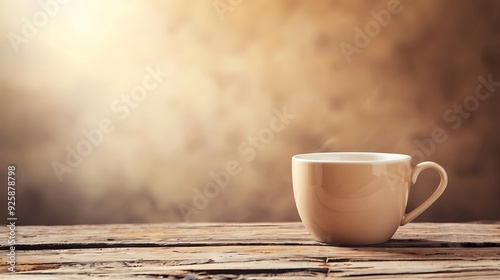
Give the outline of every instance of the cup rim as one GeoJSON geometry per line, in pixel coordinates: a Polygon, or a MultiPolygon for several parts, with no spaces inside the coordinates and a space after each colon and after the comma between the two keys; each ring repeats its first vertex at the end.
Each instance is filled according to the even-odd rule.
{"type": "Polygon", "coordinates": [[[404,162],[410,160],[411,156],[404,154],[393,153],[373,152],[318,152],[316,153],[306,153],[294,155],[292,158],[292,161],[304,162],[317,163],[326,163],[349,164],[359,164],[366,163],[364,164],[377,163],[404,162]],[[343,156],[343,159],[339,158],[343,156]]]}

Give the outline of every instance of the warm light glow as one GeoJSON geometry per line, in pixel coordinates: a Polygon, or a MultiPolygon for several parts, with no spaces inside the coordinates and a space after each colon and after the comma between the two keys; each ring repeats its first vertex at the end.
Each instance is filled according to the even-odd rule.
{"type": "MultiPolygon", "coordinates": [[[[67,0],[1,0],[0,8],[0,167],[15,163],[19,166],[23,206],[37,216],[20,213],[26,223],[67,223],[184,221],[177,205],[193,203],[193,197],[213,181],[213,174],[227,169],[233,160],[240,164],[242,172],[231,177],[230,183],[193,217],[193,221],[263,221],[298,220],[291,190],[290,158],[295,154],[322,151],[370,151],[404,153],[420,152],[423,158],[439,162],[449,172],[450,186],[440,201],[423,214],[423,220],[496,219],[499,175],[497,109],[500,104],[496,92],[476,104],[466,103],[480,83],[478,76],[498,79],[498,17],[488,12],[498,10],[500,4],[494,1],[401,1],[401,6],[389,10],[387,1],[295,1],[281,0],[225,1],[234,7],[213,6],[214,1],[170,0],[67,0]],[[455,105],[474,106],[475,110],[465,117],[452,112],[447,121],[442,115],[455,105]],[[54,161],[70,166],[60,183],[53,167],[54,161]],[[278,111],[295,115],[284,123],[273,123],[278,111]],[[358,48],[347,58],[340,45],[344,42],[358,48]],[[481,207],[469,206],[472,200],[481,202],[481,207]],[[79,149],[83,155],[80,159],[71,152],[79,149]],[[380,24],[380,10],[386,16],[380,24]]],[[[409,204],[414,205],[427,196],[425,188],[414,188],[409,204]]],[[[419,184],[434,186],[432,174],[419,177],[419,184]]]]}

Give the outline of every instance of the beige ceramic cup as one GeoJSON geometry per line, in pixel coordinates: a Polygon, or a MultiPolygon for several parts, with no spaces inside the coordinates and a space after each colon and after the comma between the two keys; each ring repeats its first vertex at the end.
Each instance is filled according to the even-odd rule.
{"type": "Polygon", "coordinates": [[[292,157],[292,170],[293,188],[296,205],[301,219],[305,226],[317,241],[333,244],[357,245],[382,243],[388,241],[394,234],[399,226],[410,222],[428,208],[444,191],[448,181],[446,172],[441,166],[433,162],[422,162],[413,167],[410,163],[411,157],[402,154],[353,152],[344,152],[340,153],[316,153],[296,155],[292,157]],[[439,185],[435,191],[426,201],[409,213],[405,213],[410,188],[415,182],[420,172],[427,168],[436,170],[440,174],[441,180],[439,185]]]}

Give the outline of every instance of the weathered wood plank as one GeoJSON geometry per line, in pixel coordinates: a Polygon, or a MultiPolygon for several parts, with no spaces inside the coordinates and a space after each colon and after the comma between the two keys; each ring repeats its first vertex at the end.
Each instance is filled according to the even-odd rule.
{"type": "Polygon", "coordinates": [[[320,262],[326,262],[381,261],[422,261],[447,260],[451,261],[460,260],[469,261],[500,260],[500,247],[494,248],[445,248],[357,248],[314,246],[307,245],[301,246],[294,245],[290,246],[260,246],[223,246],[147,248],[121,248],[87,249],[39,250],[18,251],[18,261],[23,264],[35,265],[49,263],[59,263],[110,262],[114,261],[125,262],[152,261],[178,263],[232,262],[236,261],[243,262],[248,262],[256,260],[272,260],[276,259],[290,261],[304,261],[309,260],[320,262]]]}
{"type": "Polygon", "coordinates": [[[474,279],[487,280],[491,279],[498,280],[499,276],[498,272],[470,271],[463,271],[459,273],[453,272],[448,273],[444,272],[443,273],[415,274],[414,275],[408,274],[374,275],[360,276],[348,276],[340,277],[334,274],[326,275],[322,273],[296,272],[290,272],[270,274],[212,274],[200,273],[196,274],[186,271],[172,271],[167,274],[155,275],[150,274],[144,275],[126,275],[122,274],[118,276],[108,275],[67,275],[44,275],[22,274],[17,273],[13,274],[3,274],[1,279],[20,279],[37,280],[70,279],[78,279],[87,278],[104,280],[113,279],[134,279],[141,278],[182,279],[200,280],[217,279],[243,279],[247,280],[268,279],[306,280],[319,279],[358,279],[363,280],[386,279],[407,279],[411,280],[426,279],[474,279]]]}
{"type": "Polygon", "coordinates": [[[168,275],[174,271],[189,271],[193,273],[226,274],[243,274],[247,273],[260,274],[273,274],[291,272],[317,272],[326,275],[341,277],[352,277],[382,275],[410,275],[440,273],[449,273],[474,272],[485,274],[495,273],[500,276],[500,269],[498,260],[466,261],[462,260],[458,261],[366,261],[326,263],[312,260],[288,260],[270,259],[266,260],[256,260],[249,262],[223,262],[219,263],[207,261],[199,263],[177,263],[145,261],[130,263],[116,262],[82,263],[65,263],[49,269],[24,271],[23,274],[42,274],[65,275],[83,274],[99,276],[116,275],[168,275]]]}
{"type": "MultiPolygon", "coordinates": [[[[414,223],[400,228],[393,239],[388,243],[371,246],[347,247],[331,246],[315,242],[300,223],[216,224],[178,224],[129,225],[96,225],[45,227],[32,226],[18,227],[17,236],[17,274],[4,274],[1,278],[25,276],[29,279],[51,279],[61,277],[67,278],[89,276],[102,278],[159,277],[174,279],[249,279],[269,278],[273,279],[313,279],[336,278],[377,279],[381,278],[394,279],[406,278],[413,279],[465,277],[487,279],[497,279],[500,274],[500,224],[446,224],[414,223]]],[[[4,261],[0,266],[0,271],[5,272],[7,268],[4,261]]],[[[1,239],[2,250],[7,248],[5,241],[1,239]]]]}
{"type": "MultiPolygon", "coordinates": [[[[188,246],[241,244],[312,245],[323,245],[313,240],[301,223],[265,223],[231,224],[216,223],[200,224],[179,223],[175,224],[136,224],[98,225],[56,226],[18,226],[17,241],[19,248],[44,245],[54,248],[75,248],[79,246],[86,247],[108,247],[131,246],[188,246]]],[[[464,246],[492,246],[500,243],[500,224],[460,224],[448,223],[444,224],[422,223],[411,223],[400,228],[391,241],[378,246],[404,247],[411,246],[443,247],[464,246]]],[[[0,244],[0,249],[7,248],[6,239],[1,239],[0,244]]],[[[7,228],[3,228],[1,232],[6,232],[7,228]]]]}
{"type": "Polygon", "coordinates": [[[354,248],[315,246],[216,246],[212,247],[150,248],[85,249],[50,250],[19,252],[19,263],[18,270],[33,273],[74,274],[117,274],[138,275],[165,273],[181,270],[216,273],[225,272],[246,272],[253,271],[257,273],[268,272],[281,273],[294,271],[321,272],[326,275],[328,271],[338,276],[360,276],[376,274],[388,275],[401,273],[404,267],[404,273],[419,274],[454,271],[459,272],[472,270],[489,273],[493,271],[500,275],[500,248],[472,248],[465,250],[461,248],[387,248],[375,248],[354,248]]]}

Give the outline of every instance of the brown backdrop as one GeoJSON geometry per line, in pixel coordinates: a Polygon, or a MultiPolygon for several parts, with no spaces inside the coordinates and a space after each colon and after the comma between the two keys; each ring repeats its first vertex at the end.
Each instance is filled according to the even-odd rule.
{"type": "MultiPolygon", "coordinates": [[[[234,0],[198,1],[69,1],[1,1],[0,6],[0,168],[0,178],[5,178],[8,164],[15,164],[17,169],[17,213],[20,224],[55,224],[190,221],[279,221],[298,220],[291,187],[290,157],[298,153],[320,151],[376,151],[410,153],[415,161],[432,160],[442,164],[449,172],[450,184],[442,198],[417,220],[424,221],[458,221],[500,219],[500,112],[500,3],[496,1],[240,1],[234,0]]],[[[432,172],[426,172],[412,191],[409,208],[414,207],[431,192],[438,179],[432,172]]],[[[0,199],[6,202],[6,191],[2,191],[0,199]]]]}

